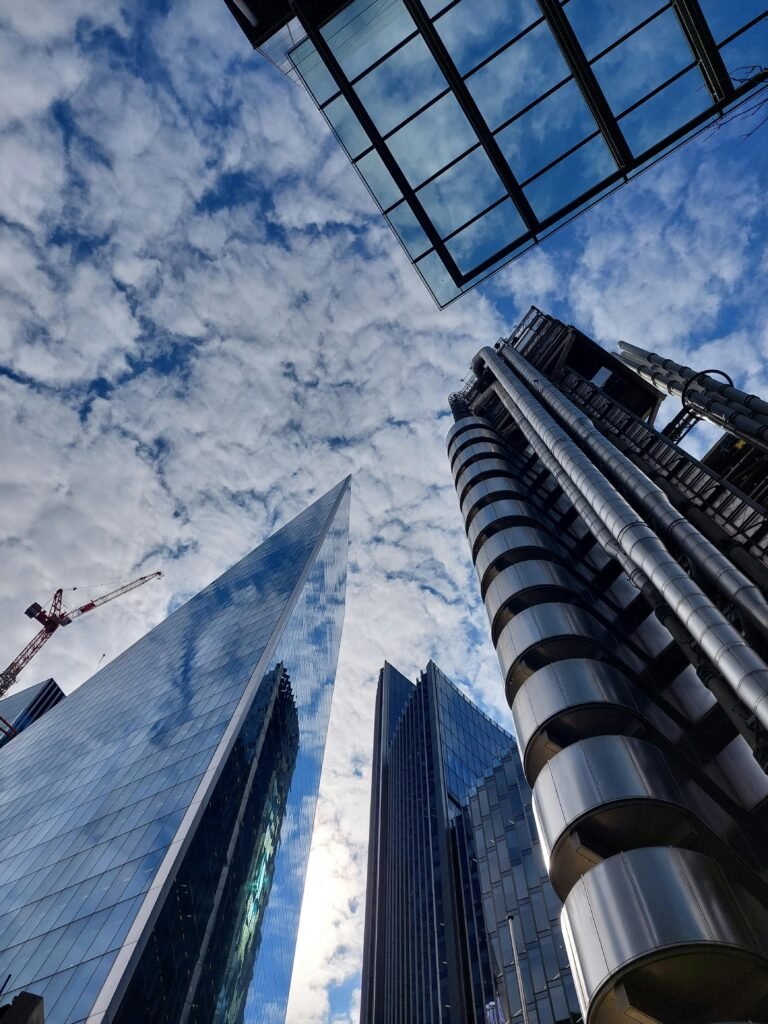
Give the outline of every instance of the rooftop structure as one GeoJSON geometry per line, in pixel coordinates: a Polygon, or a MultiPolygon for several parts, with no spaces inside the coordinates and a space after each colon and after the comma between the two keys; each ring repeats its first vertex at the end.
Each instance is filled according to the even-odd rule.
{"type": "Polygon", "coordinates": [[[523,252],[767,84],[768,8],[763,0],[725,3],[720,0],[638,0],[601,3],[596,0],[395,0],[300,0],[271,4],[258,0],[225,0],[250,40],[282,68],[298,72],[440,307],[523,252]]]}

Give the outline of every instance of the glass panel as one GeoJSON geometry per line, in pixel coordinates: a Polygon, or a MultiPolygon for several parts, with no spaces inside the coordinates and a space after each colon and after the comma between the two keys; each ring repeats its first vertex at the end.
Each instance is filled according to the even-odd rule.
{"type": "Polygon", "coordinates": [[[414,31],[416,27],[401,0],[354,0],[320,30],[347,77],[351,79],[361,74],[372,64],[414,31]]]}
{"type": "Polygon", "coordinates": [[[491,129],[498,127],[501,123],[515,114],[568,75],[568,70],[558,47],[547,26],[543,22],[465,81],[491,129]]]}
{"type": "Polygon", "coordinates": [[[518,180],[525,180],[594,132],[597,126],[576,84],[571,80],[510,125],[497,136],[497,141],[518,180]]]}
{"type": "Polygon", "coordinates": [[[636,155],[643,152],[710,106],[711,99],[698,68],[695,68],[621,119],[620,126],[631,148],[636,155]]]}
{"type": "Polygon", "coordinates": [[[706,17],[716,42],[719,43],[765,11],[765,0],[727,0],[699,0],[702,11],[706,17]]]}
{"type": "Polygon", "coordinates": [[[459,295],[460,291],[453,282],[439,256],[434,252],[429,253],[415,265],[419,271],[429,289],[439,305],[443,306],[459,295]]]}
{"type": "Polygon", "coordinates": [[[479,264],[525,233],[526,229],[521,217],[511,199],[507,199],[451,239],[446,245],[463,273],[469,273],[479,264]]]}
{"type": "Polygon", "coordinates": [[[539,18],[541,13],[534,0],[518,0],[514,3],[504,0],[463,0],[435,21],[435,26],[459,71],[463,76],[480,62],[539,18]]]}
{"type": "Polygon", "coordinates": [[[593,69],[612,109],[617,114],[639,100],[674,74],[693,61],[693,56],[674,12],[668,10],[595,63],[593,69]]]}
{"type": "Polygon", "coordinates": [[[308,89],[318,104],[322,103],[338,92],[338,88],[330,72],[319,56],[312,43],[307,39],[291,50],[289,55],[308,89]]]}
{"type": "Polygon", "coordinates": [[[354,158],[370,146],[370,141],[366,133],[344,97],[339,96],[324,108],[325,114],[351,158],[354,158]]]}
{"type": "Polygon", "coordinates": [[[442,237],[451,233],[504,195],[506,191],[484,150],[477,148],[418,192],[419,199],[442,237]]]}
{"type": "MultiPolygon", "coordinates": [[[[592,59],[619,38],[631,30],[641,22],[665,5],[657,0],[575,0],[571,0],[565,7],[566,14],[588,59],[592,59]]],[[[722,0],[715,0],[718,4],[722,0]]]]}
{"type": "Polygon", "coordinates": [[[387,217],[412,259],[414,259],[426,252],[430,246],[429,240],[420,225],[415,215],[406,201],[402,201],[399,205],[394,208],[387,217]]]}
{"type": "Polygon", "coordinates": [[[389,148],[411,184],[416,187],[477,142],[476,136],[454,96],[448,93],[391,137],[388,141],[389,148]]]}
{"type": "Polygon", "coordinates": [[[355,85],[355,89],[381,134],[387,134],[416,110],[426,104],[447,87],[446,81],[422,38],[418,37],[407,44],[370,72],[355,85]]]}
{"type": "Polygon", "coordinates": [[[397,202],[401,197],[401,192],[377,152],[372,151],[356,162],[355,166],[357,167],[380,206],[385,209],[397,202]]]}
{"type": "Polygon", "coordinates": [[[768,18],[761,21],[721,49],[723,59],[734,83],[739,84],[751,77],[768,64],[768,18]]]}
{"type": "Polygon", "coordinates": [[[541,219],[548,217],[595,185],[616,170],[616,166],[607,147],[601,137],[596,137],[548,171],[525,188],[525,192],[537,215],[541,219]]]}

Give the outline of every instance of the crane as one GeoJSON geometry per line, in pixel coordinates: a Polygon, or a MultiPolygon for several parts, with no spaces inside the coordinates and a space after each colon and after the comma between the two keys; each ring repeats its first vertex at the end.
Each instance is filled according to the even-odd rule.
{"type": "Polygon", "coordinates": [[[41,623],[42,627],[39,631],[4,671],[0,672],[0,699],[13,686],[19,673],[27,665],[59,627],[68,625],[77,618],[154,579],[162,577],[163,573],[158,571],[127,582],[107,593],[85,603],[79,607],[68,611],[62,609],[63,588],[58,589],[54,594],[49,608],[45,609],[37,602],[32,603],[25,611],[25,615],[41,623]]]}

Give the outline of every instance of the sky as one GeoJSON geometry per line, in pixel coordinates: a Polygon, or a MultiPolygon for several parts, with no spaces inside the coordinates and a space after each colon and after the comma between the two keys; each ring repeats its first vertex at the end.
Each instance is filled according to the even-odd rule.
{"type": "MultiPolygon", "coordinates": [[[[2,502],[0,506],[2,650],[8,663],[35,632],[22,610],[62,586],[70,606],[100,591],[86,588],[161,569],[160,579],[59,633],[21,678],[28,685],[52,673],[68,692],[350,471],[354,477],[347,612],[288,1017],[290,1024],[352,1024],[358,1020],[373,707],[378,670],[386,657],[411,677],[431,658],[506,728],[510,723],[445,456],[448,392],[455,390],[478,348],[509,332],[532,302],[613,348],[619,337],[703,367],[725,367],[747,390],[768,394],[768,312],[766,224],[768,128],[743,118],[697,139],[447,309],[438,311],[306,94],[252,52],[221,0],[55,0],[5,0],[0,11],[0,398],[2,502]]],[[[691,443],[702,452],[714,431],[701,428],[691,443]]]]}

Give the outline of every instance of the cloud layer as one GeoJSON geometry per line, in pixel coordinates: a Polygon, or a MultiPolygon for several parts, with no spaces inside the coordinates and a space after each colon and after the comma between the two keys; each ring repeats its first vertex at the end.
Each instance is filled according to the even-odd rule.
{"type": "Polygon", "coordinates": [[[766,314],[765,136],[745,139],[738,123],[675,154],[474,293],[439,314],[309,101],[297,87],[251,53],[224,5],[200,0],[122,5],[92,0],[14,1],[0,13],[0,393],[5,493],[0,519],[4,571],[0,584],[4,655],[8,661],[32,635],[22,608],[64,586],[107,582],[160,567],[166,577],[57,635],[22,679],[29,684],[51,673],[70,690],[174,607],[348,472],[354,473],[348,607],[289,1015],[290,1024],[357,1021],[373,701],[377,671],[386,656],[411,675],[431,657],[491,713],[509,724],[444,454],[448,392],[455,388],[477,348],[507,331],[532,301],[611,345],[619,336],[704,366],[726,365],[749,390],[768,392],[766,314]]]}

